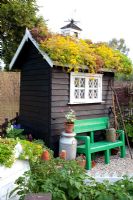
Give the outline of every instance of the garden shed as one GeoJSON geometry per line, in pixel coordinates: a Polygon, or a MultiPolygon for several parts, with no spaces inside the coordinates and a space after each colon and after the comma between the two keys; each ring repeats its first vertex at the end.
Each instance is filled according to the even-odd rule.
{"type": "Polygon", "coordinates": [[[51,60],[45,52],[41,50],[37,42],[33,38],[30,32],[26,30],[25,34],[10,64],[10,69],[14,69],[21,70],[20,91],[20,122],[27,132],[33,134],[37,138],[43,139],[47,145],[53,149],[58,149],[58,144],[60,135],[64,128],[65,117],[64,116],[70,106],[76,113],[77,120],[78,119],[94,118],[108,116],[109,109],[112,105],[112,92],[109,85],[110,81],[114,79],[114,73],[106,69],[101,70],[95,74],[88,73],[88,71],[85,67],[83,72],[81,68],[79,74],[73,71],[69,73],[67,71],[67,66],[63,67],[56,64],[51,60]]]}

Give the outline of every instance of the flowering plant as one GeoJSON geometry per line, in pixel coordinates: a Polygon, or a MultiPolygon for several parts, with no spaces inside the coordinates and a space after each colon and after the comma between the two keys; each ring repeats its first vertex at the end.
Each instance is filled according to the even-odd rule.
{"type": "Polygon", "coordinates": [[[65,113],[66,122],[69,123],[74,123],[74,122],[76,119],[75,111],[74,110],[70,108],[70,110],[66,115],[65,113]]]}

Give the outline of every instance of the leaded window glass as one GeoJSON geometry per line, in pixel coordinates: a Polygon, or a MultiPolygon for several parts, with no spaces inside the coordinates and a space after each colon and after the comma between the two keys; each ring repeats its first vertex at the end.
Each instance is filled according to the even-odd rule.
{"type": "Polygon", "coordinates": [[[101,102],[102,100],[102,75],[100,74],[94,74],[94,75],[86,73],[77,73],[71,72],[70,81],[70,103],[90,103],[101,102]]]}

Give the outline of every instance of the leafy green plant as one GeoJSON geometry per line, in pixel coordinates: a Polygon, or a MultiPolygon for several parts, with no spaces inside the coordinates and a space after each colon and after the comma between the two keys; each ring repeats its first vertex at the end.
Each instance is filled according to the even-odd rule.
{"type": "Polygon", "coordinates": [[[27,159],[31,162],[37,162],[37,160],[41,158],[41,153],[42,155],[43,150],[47,149],[50,153],[52,159],[53,155],[53,152],[47,148],[44,144],[40,143],[40,140],[38,144],[37,141],[30,142],[26,140],[17,139],[9,138],[1,138],[0,141],[0,164],[5,166],[7,167],[11,167],[14,162],[16,158],[15,157],[15,147],[17,143],[20,143],[22,147],[23,150],[19,156],[19,160],[20,159],[24,160],[27,159]]]}
{"type": "Polygon", "coordinates": [[[78,165],[76,161],[72,160],[71,161],[67,161],[57,158],[49,161],[40,161],[31,164],[31,170],[27,172],[21,177],[18,178],[16,182],[17,186],[10,194],[11,197],[15,191],[20,196],[20,200],[24,199],[26,194],[31,193],[45,193],[50,192],[52,195],[52,200],[108,200],[106,199],[113,200],[115,199],[120,200],[131,200],[133,197],[133,178],[124,177],[124,179],[116,182],[117,183],[112,184],[105,180],[103,183],[96,182],[92,177],[87,176],[84,170],[78,165]]]}
{"type": "Polygon", "coordinates": [[[17,142],[18,141],[16,141],[13,139],[2,139],[1,137],[0,142],[0,165],[3,165],[7,167],[11,167],[11,166],[14,162],[15,161],[14,148],[17,142]]]}
{"type": "Polygon", "coordinates": [[[53,152],[50,150],[45,146],[44,145],[43,143],[39,141],[38,143],[37,140],[32,142],[25,140],[19,140],[21,145],[22,145],[23,151],[20,155],[19,158],[23,160],[28,159],[32,162],[36,162],[37,160],[41,158],[41,155],[43,151],[47,149],[50,153],[52,159],[53,155],[53,152]]]}
{"type": "Polygon", "coordinates": [[[125,120],[125,123],[126,129],[128,136],[133,143],[133,115],[130,115],[132,116],[128,116],[125,120]]]}
{"type": "Polygon", "coordinates": [[[69,110],[65,115],[66,122],[70,124],[71,124],[72,122],[73,124],[76,119],[76,115],[74,110],[70,108],[69,109],[69,110]]]}
{"type": "Polygon", "coordinates": [[[25,129],[17,129],[13,127],[14,126],[10,124],[12,123],[9,123],[7,128],[6,129],[6,134],[7,132],[6,137],[9,138],[17,138],[17,137],[21,139],[26,139],[26,136],[22,134],[24,130],[25,129]]]}

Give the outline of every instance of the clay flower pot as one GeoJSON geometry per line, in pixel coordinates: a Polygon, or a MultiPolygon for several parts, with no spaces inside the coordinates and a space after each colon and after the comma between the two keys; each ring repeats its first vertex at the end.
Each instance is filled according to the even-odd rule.
{"type": "Polygon", "coordinates": [[[83,168],[85,168],[86,164],[86,160],[77,160],[77,163],[83,168]]]}
{"type": "Polygon", "coordinates": [[[62,150],[59,154],[59,157],[64,160],[66,160],[66,150],[62,150]]]}
{"type": "Polygon", "coordinates": [[[74,124],[75,119],[76,121],[75,111],[69,107],[69,111],[65,114],[65,117],[66,121],[64,125],[65,125],[65,132],[68,133],[72,133],[73,132],[74,124]]]}
{"type": "Polygon", "coordinates": [[[93,159],[92,162],[92,168],[96,166],[96,163],[93,159]]]}
{"type": "Polygon", "coordinates": [[[69,123],[65,122],[64,126],[66,126],[64,128],[66,133],[72,133],[74,128],[74,123],[69,123]]]}
{"type": "Polygon", "coordinates": [[[85,168],[86,164],[86,159],[85,155],[81,154],[82,155],[77,156],[76,160],[79,165],[83,168],[85,168]]]}
{"type": "Polygon", "coordinates": [[[50,160],[50,155],[48,151],[49,150],[44,150],[41,156],[41,159],[47,161],[45,160],[50,160]]]}

